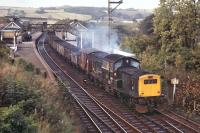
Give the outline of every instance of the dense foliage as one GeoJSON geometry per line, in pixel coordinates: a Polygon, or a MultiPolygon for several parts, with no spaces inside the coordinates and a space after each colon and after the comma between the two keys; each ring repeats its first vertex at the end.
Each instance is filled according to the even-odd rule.
{"type": "Polygon", "coordinates": [[[7,57],[9,52],[8,46],[7,48],[6,45],[2,42],[0,40],[0,57],[1,59],[7,57]]]}
{"type": "Polygon", "coordinates": [[[19,81],[16,81],[10,77],[5,77],[7,78],[1,78],[0,81],[0,96],[1,100],[0,105],[0,131],[3,133],[13,133],[13,132],[17,133],[36,132],[36,122],[34,119],[34,112],[36,107],[39,103],[40,101],[39,97],[40,97],[36,92],[27,89],[28,87],[26,84],[19,81]]]}
{"type": "Polygon", "coordinates": [[[140,30],[143,34],[147,34],[148,35],[152,34],[154,30],[153,27],[153,18],[155,17],[153,13],[152,15],[151,15],[147,17],[141,22],[140,26],[140,30]]]}
{"type": "Polygon", "coordinates": [[[162,73],[163,70],[167,70],[171,67],[178,72],[181,71],[185,71],[189,73],[192,71],[195,72],[200,73],[200,50],[199,46],[200,38],[200,4],[195,0],[182,0],[184,1],[176,0],[161,0],[160,5],[155,11],[154,15],[150,16],[144,20],[141,24],[140,29],[141,32],[135,36],[131,37],[131,36],[124,38],[124,41],[121,47],[124,49],[129,49],[133,52],[137,54],[137,55],[142,61],[142,65],[146,68],[152,70],[156,70],[156,69],[162,73]],[[146,57],[148,57],[149,62],[147,61],[146,57]]]}
{"type": "Polygon", "coordinates": [[[58,106],[54,103],[58,101],[54,99],[64,98],[62,96],[60,97],[49,94],[49,90],[54,94],[62,88],[57,85],[53,82],[48,82],[49,80],[44,77],[41,72],[30,63],[28,63],[22,59],[14,60],[8,57],[9,50],[6,45],[1,43],[0,46],[0,79],[0,133],[35,133],[39,132],[44,133],[62,133],[73,132],[73,127],[71,122],[65,112],[59,108],[58,106]]]}
{"type": "Polygon", "coordinates": [[[163,84],[165,89],[167,88],[169,89],[174,87],[170,83],[170,79],[176,77],[180,79],[180,83],[178,86],[176,101],[175,103],[178,105],[182,105],[182,103],[186,103],[184,105],[188,110],[193,110],[195,101],[198,101],[200,106],[199,92],[200,86],[200,46],[200,0],[160,0],[160,6],[155,10],[154,15],[148,17],[142,22],[140,26],[140,31],[136,35],[132,36],[128,36],[124,38],[122,43],[121,48],[127,51],[135,53],[140,60],[143,68],[160,74],[164,77],[168,84],[163,84]]]}

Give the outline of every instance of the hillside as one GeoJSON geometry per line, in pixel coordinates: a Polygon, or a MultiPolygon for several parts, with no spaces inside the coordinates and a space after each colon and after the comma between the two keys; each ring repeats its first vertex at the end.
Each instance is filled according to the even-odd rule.
{"type": "MultiPolygon", "coordinates": [[[[93,19],[102,19],[106,17],[107,17],[107,8],[103,7],[76,7],[66,6],[62,6],[64,7],[60,7],[63,8],[65,12],[76,13],[80,14],[78,13],[84,14],[91,15],[93,19]]],[[[113,17],[115,17],[122,20],[128,20],[143,19],[153,13],[152,12],[151,10],[142,10],[134,9],[130,8],[132,9],[117,9],[117,10],[113,12],[113,17]]]]}
{"type": "Polygon", "coordinates": [[[0,7],[0,13],[1,11],[0,18],[1,16],[14,15],[24,17],[36,17],[40,18],[57,19],[76,19],[84,21],[87,20],[91,19],[91,16],[89,15],[74,13],[65,12],[63,9],[57,8],[54,10],[47,10],[43,8],[33,8],[17,7],[0,7]]]}
{"type": "MultiPolygon", "coordinates": [[[[51,19],[61,19],[59,20],[66,19],[75,19],[83,21],[86,21],[92,19],[99,20],[107,20],[107,8],[105,7],[75,7],[69,6],[53,7],[37,8],[17,7],[1,7],[0,5],[0,9],[1,13],[0,16],[13,15],[24,17],[39,17],[51,19]]],[[[133,8],[129,9],[118,9],[114,11],[112,15],[115,20],[124,21],[128,21],[144,19],[146,17],[152,14],[152,10],[131,9],[133,8]]]]}

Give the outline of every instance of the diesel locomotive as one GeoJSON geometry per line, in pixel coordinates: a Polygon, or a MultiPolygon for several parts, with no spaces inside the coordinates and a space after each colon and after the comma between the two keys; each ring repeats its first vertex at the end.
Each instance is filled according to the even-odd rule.
{"type": "Polygon", "coordinates": [[[51,47],[59,54],[65,58],[65,60],[74,66],[78,69],[82,70],[95,84],[100,86],[106,90],[109,93],[117,96],[124,101],[129,105],[135,108],[137,112],[144,113],[149,112],[159,104],[158,101],[162,97],[161,88],[161,80],[160,76],[143,70],[140,66],[140,62],[136,58],[123,56],[118,54],[111,54],[95,49],[91,48],[81,49],[59,38],[52,33],[49,33],[48,41],[51,47]]]}

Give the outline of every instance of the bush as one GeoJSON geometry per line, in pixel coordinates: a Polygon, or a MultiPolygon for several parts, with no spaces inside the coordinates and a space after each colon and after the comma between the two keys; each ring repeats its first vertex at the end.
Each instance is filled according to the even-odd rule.
{"type": "Polygon", "coordinates": [[[14,105],[21,101],[31,99],[39,99],[39,97],[40,95],[34,91],[29,89],[29,87],[24,82],[20,81],[16,81],[14,78],[10,77],[6,77],[2,79],[0,79],[0,93],[1,101],[0,106],[5,106],[14,105]]]}
{"type": "Polygon", "coordinates": [[[19,59],[17,63],[17,65],[19,65],[23,67],[24,69],[25,67],[27,64],[27,63],[24,59],[19,59]]]}
{"type": "Polygon", "coordinates": [[[0,58],[3,58],[8,57],[9,53],[9,49],[4,43],[0,42],[0,58]]]}
{"type": "Polygon", "coordinates": [[[0,112],[0,129],[1,133],[36,133],[36,125],[33,118],[31,117],[26,117],[23,113],[19,106],[9,106],[11,107],[1,109],[0,112]]]}
{"type": "Polygon", "coordinates": [[[35,68],[35,74],[39,75],[41,72],[39,68],[35,68]]]}
{"type": "Polygon", "coordinates": [[[31,63],[29,63],[25,66],[25,70],[31,72],[35,71],[34,70],[34,65],[31,63]]]}
{"type": "Polygon", "coordinates": [[[24,68],[25,70],[29,72],[33,72],[35,69],[33,64],[32,63],[28,63],[23,59],[19,59],[17,64],[24,68]]]}
{"type": "Polygon", "coordinates": [[[52,84],[46,79],[42,78],[42,75],[35,75],[35,73],[39,73],[39,69],[35,69],[34,66],[21,59],[20,59],[14,63],[15,65],[4,62],[1,65],[3,69],[0,72],[0,129],[0,133],[24,133],[22,132],[31,133],[47,131],[51,133],[60,132],[73,132],[73,127],[70,120],[66,115],[64,109],[60,111],[60,106],[57,106],[57,102],[53,101],[58,97],[53,98],[52,96],[56,89],[53,90],[53,92],[50,92],[53,87],[48,85],[52,84]]]}

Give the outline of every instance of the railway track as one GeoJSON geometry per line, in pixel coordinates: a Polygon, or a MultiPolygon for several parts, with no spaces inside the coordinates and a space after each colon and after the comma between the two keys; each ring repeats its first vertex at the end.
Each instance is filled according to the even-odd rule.
{"type": "Polygon", "coordinates": [[[119,121],[115,121],[117,116],[114,118],[92,97],[88,92],[84,90],[84,88],[79,85],[71,76],[66,74],[52,59],[48,54],[45,49],[44,44],[44,42],[46,34],[43,34],[43,35],[38,42],[37,46],[39,54],[40,54],[49,66],[53,72],[60,80],[64,84],[70,87],[69,91],[72,96],[75,100],[77,104],[82,111],[82,116],[84,113],[84,118],[87,118],[87,125],[89,120],[91,122],[93,126],[91,126],[90,132],[97,132],[95,131],[102,132],[120,132],[124,133],[131,132],[140,132],[139,130],[132,126],[131,126],[123,121],[123,119],[117,119],[119,121]],[[124,123],[123,125],[120,124],[124,123]]]}
{"type": "Polygon", "coordinates": [[[171,111],[166,111],[168,112],[164,112],[165,114],[176,119],[176,120],[180,121],[185,124],[191,127],[197,131],[199,131],[200,133],[200,124],[196,122],[186,118],[175,113],[171,111]]]}
{"type": "Polygon", "coordinates": [[[199,133],[200,131],[200,124],[197,123],[187,119],[186,118],[176,114],[176,113],[169,111],[163,111],[165,112],[157,110],[155,110],[159,113],[150,117],[149,118],[158,123],[159,123],[165,127],[171,132],[176,133],[199,133]]]}
{"type": "Polygon", "coordinates": [[[68,75],[70,75],[77,81],[78,81],[80,85],[85,87],[90,94],[92,94],[93,98],[109,113],[116,121],[123,121],[123,123],[121,122],[118,123],[123,126],[124,124],[129,126],[127,126],[125,127],[127,132],[133,132],[129,129],[134,128],[138,129],[137,133],[138,132],[141,132],[146,133],[146,132],[150,133],[159,132],[166,132],[168,131],[160,126],[160,125],[153,122],[145,118],[137,117],[132,111],[128,110],[127,111],[128,108],[126,106],[122,107],[120,105],[119,100],[117,101],[119,102],[114,105],[111,104],[113,104],[113,100],[104,90],[103,93],[99,92],[94,85],[90,85],[83,83],[83,80],[87,77],[84,77],[79,71],[78,73],[76,69],[74,69],[62,59],[62,57],[57,55],[47,44],[46,47],[46,48],[48,52],[55,62],[60,65],[61,69],[68,75]],[[122,108],[125,108],[124,107],[127,108],[125,110],[122,108]],[[101,97],[101,95],[104,96],[105,97],[101,97]],[[94,94],[95,92],[96,94],[96,95],[94,94]],[[100,97],[97,96],[99,96],[100,94],[100,97]]]}
{"type": "MultiPolygon", "coordinates": [[[[174,132],[174,133],[178,132],[195,133],[199,131],[199,126],[190,125],[192,122],[180,120],[173,120],[162,113],[157,114],[150,116],[142,115],[138,115],[138,116],[126,108],[120,107],[117,103],[115,104],[114,100],[105,94],[103,92],[98,99],[98,95],[95,96],[91,93],[95,93],[94,89],[95,87],[88,86],[84,86],[83,79],[79,79],[80,72],[78,76],[69,66],[65,69],[69,69],[69,71],[65,70],[62,66],[66,66],[61,63],[62,65],[59,66],[57,60],[52,58],[45,49],[43,41],[38,44],[38,50],[46,62],[47,59],[47,62],[57,77],[65,84],[70,86],[70,92],[75,100],[76,106],[75,106],[79,113],[82,120],[84,120],[85,125],[88,127],[89,132],[127,132],[160,133],[174,132]],[[82,86],[87,89],[90,93],[85,91],[82,86]],[[107,96],[102,98],[101,95],[107,96]],[[79,83],[75,82],[79,80],[79,83]],[[109,105],[111,103],[114,105],[109,105]]],[[[171,113],[167,116],[172,115],[171,113]]]]}
{"type": "MultiPolygon", "coordinates": [[[[101,98],[96,99],[96,95],[95,97],[92,96],[94,100],[96,100],[109,114],[111,116],[123,127],[124,127],[125,131],[128,132],[134,132],[135,128],[137,132],[147,133],[163,132],[167,132],[167,130],[166,129],[161,127],[160,125],[153,122],[144,118],[138,117],[129,110],[122,110],[122,106],[121,108],[118,103],[115,105],[113,105],[117,108],[112,109],[108,109],[113,107],[113,106],[109,106],[110,102],[107,103],[109,104],[105,104],[105,101],[113,101],[113,99],[109,97],[109,95],[108,94],[104,92],[102,95],[106,96],[106,98],[101,98]],[[116,112],[114,112],[112,110],[119,110],[116,112]]],[[[80,75],[81,75],[79,72],[77,76],[76,73],[77,72],[76,68],[74,72],[72,68],[71,68],[69,64],[64,64],[67,62],[61,63],[63,62],[57,62],[57,64],[60,64],[61,70],[62,68],[67,75],[71,75],[77,82],[78,80],[80,85],[85,87],[91,94],[91,90],[95,90],[95,89],[94,85],[90,86],[86,85],[82,82],[85,77],[84,76],[81,80],[80,75]]],[[[63,58],[56,55],[58,57],[57,59],[55,58],[51,60],[59,61],[60,58],[63,58]]],[[[49,51],[47,52],[52,54],[55,51],[49,51]]],[[[46,44],[47,50],[50,50],[47,46],[46,44]]],[[[98,93],[99,95],[99,92],[95,92],[98,93]]],[[[53,57],[55,57],[54,55],[53,57]]]]}

